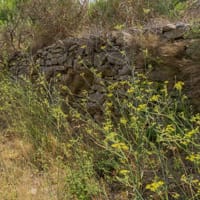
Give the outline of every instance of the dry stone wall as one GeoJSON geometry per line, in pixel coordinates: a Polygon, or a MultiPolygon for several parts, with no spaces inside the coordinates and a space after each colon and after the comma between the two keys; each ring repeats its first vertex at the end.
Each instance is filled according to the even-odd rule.
{"type": "MultiPolygon", "coordinates": [[[[81,92],[85,90],[89,92],[89,109],[93,115],[100,112],[100,108],[104,101],[104,88],[98,76],[100,74],[104,81],[108,83],[111,81],[125,80],[134,77],[134,71],[145,72],[149,66],[153,67],[149,76],[151,80],[158,81],[163,81],[168,80],[173,84],[175,79],[184,81],[186,86],[185,90],[198,110],[200,110],[199,102],[200,98],[200,34],[194,34],[191,26],[183,23],[170,24],[160,27],[147,27],[139,30],[134,28],[124,31],[114,31],[106,35],[90,36],[83,38],[68,38],[37,51],[34,55],[18,53],[9,60],[9,70],[17,77],[24,75],[33,77],[37,76],[38,72],[42,72],[48,80],[57,79],[59,83],[68,87],[74,96],[80,96],[81,92]]],[[[62,95],[66,95],[64,91],[61,90],[62,95]]]]}

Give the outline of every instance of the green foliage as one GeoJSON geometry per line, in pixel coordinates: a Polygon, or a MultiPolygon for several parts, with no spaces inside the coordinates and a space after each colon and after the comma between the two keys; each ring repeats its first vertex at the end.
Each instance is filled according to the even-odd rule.
{"type": "Polygon", "coordinates": [[[17,11],[17,4],[22,0],[8,0],[4,1],[4,0],[0,2],[0,25],[5,24],[3,23],[8,23],[10,21],[14,20],[14,16],[17,11]]]}
{"type": "Polygon", "coordinates": [[[48,91],[42,86],[45,84],[42,78],[38,84],[39,88],[36,90],[30,81],[26,79],[22,78],[17,82],[13,80],[8,76],[1,72],[0,91],[1,95],[0,100],[1,109],[0,110],[1,120],[4,125],[8,130],[13,129],[19,133],[24,135],[31,139],[36,146],[42,144],[42,140],[50,133],[56,134],[59,128],[56,123],[55,112],[59,112],[55,108],[58,106],[55,104],[50,105],[48,95],[48,91]]]}
{"type": "MultiPolygon", "coordinates": [[[[0,130],[2,134],[11,133],[29,141],[34,148],[29,161],[42,173],[46,172],[58,162],[58,170],[62,171],[61,188],[58,192],[58,199],[78,199],[82,200],[97,199],[108,199],[115,194],[117,199],[181,199],[200,199],[199,165],[200,161],[200,146],[199,142],[200,124],[200,114],[193,115],[187,102],[187,98],[183,93],[184,82],[176,82],[171,94],[168,90],[168,82],[161,84],[150,82],[144,74],[136,74],[132,80],[120,81],[106,83],[102,80],[107,92],[106,100],[102,106],[103,111],[102,120],[97,122],[88,114],[87,105],[87,96],[83,101],[82,107],[72,107],[69,103],[62,99],[56,89],[51,87],[42,75],[33,83],[22,76],[16,80],[4,72],[0,72],[0,130]],[[67,109],[67,113],[63,112],[63,104],[67,109]]],[[[81,30],[87,12],[89,18],[88,21],[103,27],[110,27],[120,30],[127,26],[147,22],[152,17],[159,15],[171,17],[178,17],[187,6],[188,1],[180,0],[153,1],[147,0],[136,1],[100,0],[91,3],[88,12],[77,1],[41,0],[22,1],[16,0],[0,1],[0,24],[5,36],[2,40],[7,46],[11,46],[15,49],[20,48],[27,49],[31,45],[36,49],[49,44],[55,40],[63,38],[81,30]],[[21,41],[24,45],[18,45],[21,41]]],[[[185,36],[189,38],[192,34],[199,38],[199,25],[197,25],[185,36]]]]}
{"type": "Polygon", "coordinates": [[[191,197],[196,198],[199,194],[196,193],[199,187],[191,182],[185,183],[181,180],[181,176],[192,177],[192,181],[198,179],[198,174],[199,168],[194,162],[198,162],[197,153],[200,149],[198,137],[199,137],[199,115],[193,117],[187,107],[187,100],[186,96],[182,94],[183,82],[177,82],[174,86],[174,90],[172,94],[168,94],[168,82],[162,85],[158,85],[148,81],[144,75],[138,74],[133,81],[122,81],[111,83],[107,89],[107,100],[105,103],[104,118],[104,122],[99,126],[93,124],[94,128],[99,127],[96,131],[91,128],[91,124],[86,128],[86,132],[90,135],[98,146],[102,147],[95,156],[97,161],[95,169],[99,176],[104,177],[110,185],[117,184],[120,189],[126,188],[127,193],[134,199],[145,199],[146,194],[152,195],[150,199],[158,198],[161,199],[169,199],[174,195],[175,191],[179,191],[178,195],[183,199],[191,197]],[[195,158],[193,163],[188,164],[186,160],[195,158]],[[100,132],[100,137],[91,133],[95,132],[100,132]],[[192,164],[194,172],[189,172],[192,164]],[[105,136],[102,140],[102,134],[105,136]],[[175,157],[171,157],[172,153],[175,157]]]}
{"type": "Polygon", "coordinates": [[[164,15],[171,17],[176,17],[180,16],[180,15],[187,7],[187,0],[165,0],[167,1],[158,0],[157,3],[152,5],[154,10],[159,14],[164,15]]]}
{"type": "Polygon", "coordinates": [[[104,26],[105,24],[106,23],[116,23],[114,22],[119,20],[121,19],[116,19],[117,14],[119,7],[120,1],[118,0],[109,0],[111,1],[103,0],[98,0],[96,1],[91,3],[90,6],[89,11],[88,13],[91,20],[97,20],[96,23],[101,19],[101,24],[102,22],[104,26]]]}
{"type": "Polygon", "coordinates": [[[122,1],[116,0],[99,0],[92,2],[89,11],[89,16],[91,20],[97,24],[101,22],[103,26],[110,26],[112,27],[118,24],[123,24],[126,26],[131,26],[137,24],[143,24],[148,21],[152,18],[156,16],[163,16],[169,18],[173,17],[178,18],[183,12],[187,7],[188,0],[167,0],[165,1],[161,0],[149,1],[151,0],[132,1],[120,0],[122,1]]]}
{"type": "Polygon", "coordinates": [[[48,171],[54,159],[59,161],[59,168],[64,174],[61,180],[62,188],[59,193],[59,199],[90,199],[98,197],[105,199],[111,192],[121,196],[125,199],[163,199],[198,199],[200,194],[199,181],[199,155],[200,149],[199,140],[200,118],[199,114],[192,115],[188,108],[186,95],[182,94],[184,82],[176,82],[172,94],[168,92],[168,82],[161,84],[150,82],[143,74],[136,74],[133,80],[113,82],[107,86],[107,96],[104,108],[103,121],[96,122],[86,113],[79,112],[79,108],[73,108],[68,104],[68,114],[62,113],[62,102],[58,99],[59,94],[49,90],[48,84],[41,76],[37,82],[37,89],[27,79],[14,80],[1,72],[0,87],[0,120],[2,132],[16,132],[18,136],[27,138],[35,147],[30,160],[40,171],[48,171]],[[69,118],[71,125],[67,123],[69,118]]]}
{"type": "Polygon", "coordinates": [[[100,187],[95,179],[95,174],[93,168],[93,160],[90,154],[87,152],[80,150],[82,151],[78,153],[82,155],[75,154],[75,159],[77,160],[73,160],[76,162],[70,164],[67,168],[66,184],[65,187],[66,191],[68,191],[69,195],[67,199],[69,199],[90,200],[93,196],[97,195],[101,191],[99,187],[100,187]]]}

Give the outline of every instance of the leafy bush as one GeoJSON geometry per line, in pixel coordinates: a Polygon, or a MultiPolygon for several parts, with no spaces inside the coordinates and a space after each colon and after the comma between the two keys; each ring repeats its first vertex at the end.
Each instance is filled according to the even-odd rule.
{"type": "Polygon", "coordinates": [[[78,1],[70,0],[65,1],[59,0],[33,0],[29,1],[13,0],[11,1],[0,3],[0,18],[2,25],[1,27],[2,35],[0,39],[5,43],[5,48],[8,52],[28,49],[34,51],[44,46],[49,45],[56,40],[65,38],[79,32],[84,22],[85,17],[86,13],[86,7],[78,1]]]}
{"type": "Polygon", "coordinates": [[[79,31],[83,24],[86,11],[84,6],[77,1],[71,0],[64,1],[60,0],[33,0],[27,2],[22,5],[21,9],[23,13],[23,17],[29,19],[32,24],[34,32],[33,33],[34,41],[33,48],[40,48],[50,44],[54,41],[60,39],[66,38],[67,36],[71,36],[78,31],[79,31]]]}

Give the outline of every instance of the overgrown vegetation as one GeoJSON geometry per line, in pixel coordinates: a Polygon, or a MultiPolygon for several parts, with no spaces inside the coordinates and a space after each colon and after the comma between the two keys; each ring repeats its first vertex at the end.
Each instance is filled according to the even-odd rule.
{"type": "MultiPolygon", "coordinates": [[[[21,79],[18,84],[1,72],[0,92],[1,114],[1,134],[19,137],[31,145],[31,152],[26,159],[27,165],[34,165],[40,172],[48,174],[56,166],[58,171],[61,175],[54,176],[56,195],[51,199],[111,199],[113,194],[115,199],[199,199],[200,195],[199,169],[199,149],[199,134],[200,118],[199,114],[193,116],[187,106],[187,98],[182,92],[183,82],[177,82],[174,87],[173,95],[167,91],[167,82],[161,85],[148,81],[144,75],[138,74],[132,81],[121,81],[110,84],[107,88],[107,99],[104,106],[105,110],[102,122],[96,122],[86,113],[79,112],[80,108],[75,109],[69,106],[70,111],[68,115],[61,110],[61,102],[58,98],[58,94],[49,96],[48,86],[41,77],[37,89],[30,82],[21,79]],[[126,91],[123,96],[119,95],[122,88],[126,91]],[[21,84],[23,80],[26,84],[21,84]]],[[[48,187],[51,187],[52,175],[49,174],[48,187]]]]}
{"type": "MultiPolygon", "coordinates": [[[[66,100],[62,98],[55,86],[45,80],[44,76],[40,74],[34,82],[24,77],[14,77],[8,73],[6,67],[6,57],[18,51],[34,51],[59,39],[79,34],[87,30],[89,25],[103,29],[119,29],[136,25],[143,25],[154,17],[178,19],[193,1],[179,0],[156,1],[144,0],[139,1],[115,0],[98,0],[87,6],[87,2],[54,0],[12,0],[0,2],[0,34],[1,55],[4,62],[0,69],[0,199],[17,199],[21,200],[25,199],[92,200],[125,199],[142,200],[165,200],[169,199],[192,200],[200,200],[200,113],[194,114],[193,110],[183,92],[184,82],[175,82],[172,90],[168,90],[169,82],[160,83],[152,82],[143,74],[136,74],[131,80],[119,81],[107,83],[102,79],[106,92],[106,100],[102,106],[103,112],[101,120],[95,121],[87,110],[87,91],[83,92],[85,96],[80,104],[73,106],[66,100]]],[[[191,32],[199,37],[199,26],[191,32]]]]}
{"type": "MultiPolygon", "coordinates": [[[[129,1],[125,0],[99,0],[93,1],[89,4],[87,0],[78,1],[70,0],[65,1],[61,0],[7,0],[0,3],[0,25],[1,33],[0,40],[1,49],[5,49],[7,52],[12,53],[21,50],[25,51],[28,50],[34,52],[40,48],[48,45],[59,39],[62,39],[69,36],[78,35],[83,32],[92,31],[97,29],[98,31],[112,29],[119,26],[124,28],[134,26],[139,26],[150,23],[155,18],[171,19],[172,20],[183,18],[185,11],[192,6],[190,5],[195,5],[195,0],[157,0],[153,1],[147,0],[134,1],[134,0],[129,1]]],[[[188,16],[188,20],[192,20],[190,16],[188,16]]],[[[155,20],[153,23],[157,23],[155,20]]]]}

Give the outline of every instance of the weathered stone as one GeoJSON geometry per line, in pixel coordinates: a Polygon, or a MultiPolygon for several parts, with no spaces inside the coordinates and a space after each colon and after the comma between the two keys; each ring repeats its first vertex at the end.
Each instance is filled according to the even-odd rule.
{"type": "Polygon", "coordinates": [[[41,72],[44,73],[47,78],[48,79],[57,74],[58,73],[60,73],[66,70],[66,67],[64,66],[51,66],[49,67],[43,67],[41,68],[41,72]]]}
{"type": "Polygon", "coordinates": [[[126,65],[123,67],[123,68],[118,71],[118,75],[120,76],[127,75],[131,75],[132,73],[132,69],[131,71],[130,66],[126,65]]]}
{"type": "Polygon", "coordinates": [[[43,59],[39,59],[38,62],[40,66],[46,65],[45,64],[45,60],[43,59]]]}
{"type": "Polygon", "coordinates": [[[93,86],[92,84],[91,90],[101,92],[102,93],[106,91],[105,87],[99,84],[95,84],[95,82],[93,86]]]}
{"type": "Polygon", "coordinates": [[[109,52],[111,53],[107,53],[107,59],[110,64],[118,65],[122,65],[126,64],[126,62],[125,58],[121,52],[109,52]]]}
{"type": "Polygon", "coordinates": [[[62,56],[58,58],[57,57],[57,62],[59,65],[64,64],[64,63],[66,60],[66,56],[64,55],[62,56]]]}
{"type": "Polygon", "coordinates": [[[96,66],[98,67],[105,64],[106,60],[106,53],[102,52],[98,54],[96,53],[94,56],[94,64],[93,62],[94,66],[96,66]]]}
{"type": "Polygon", "coordinates": [[[103,77],[107,76],[105,77],[111,77],[117,74],[117,73],[113,66],[109,65],[102,65],[104,66],[100,66],[98,69],[102,74],[103,77]]]}
{"type": "Polygon", "coordinates": [[[164,32],[163,35],[164,37],[171,40],[172,39],[176,39],[183,38],[185,34],[186,34],[189,29],[189,27],[187,26],[180,26],[182,25],[178,26],[177,25],[176,29],[169,31],[164,32]]]}
{"type": "Polygon", "coordinates": [[[57,65],[58,63],[58,59],[56,58],[52,58],[51,61],[51,65],[57,65]]]}
{"type": "Polygon", "coordinates": [[[48,53],[46,57],[47,59],[51,59],[53,56],[53,54],[52,53],[48,53]]]}
{"type": "Polygon", "coordinates": [[[73,58],[72,58],[69,56],[66,62],[67,65],[72,67],[73,65],[73,58]]]}
{"type": "Polygon", "coordinates": [[[96,92],[89,95],[89,99],[91,102],[95,102],[101,105],[102,105],[105,100],[105,95],[104,94],[99,92],[100,91],[96,91],[96,92]]]}
{"type": "Polygon", "coordinates": [[[58,54],[62,54],[64,51],[65,50],[61,47],[59,47],[55,49],[51,49],[51,53],[58,54]]]}
{"type": "Polygon", "coordinates": [[[105,93],[105,85],[110,82],[122,80],[127,80],[133,77],[134,70],[130,67],[134,64],[136,72],[145,72],[148,66],[152,65],[152,71],[148,74],[150,79],[154,81],[163,81],[168,80],[173,84],[175,79],[185,81],[185,92],[194,104],[197,111],[200,111],[199,98],[200,100],[200,48],[200,39],[193,39],[193,34],[186,38],[185,35],[191,27],[187,24],[183,23],[176,24],[168,24],[165,26],[161,26],[154,28],[150,27],[146,27],[139,29],[124,31],[115,31],[108,35],[89,36],[88,38],[69,38],[47,47],[43,48],[33,55],[33,60],[30,55],[19,53],[12,56],[8,63],[10,71],[16,76],[22,74],[26,74],[30,75],[34,65],[38,67],[44,73],[48,79],[55,78],[57,73],[62,73],[58,80],[70,89],[72,94],[75,94],[74,99],[84,90],[87,90],[92,102],[88,105],[94,116],[102,112],[101,107],[104,91],[105,93]],[[96,75],[101,72],[102,76],[101,78],[96,75]]]}
{"type": "Polygon", "coordinates": [[[101,111],[101,105],[98,104],[93,102],[89,102],[87,106],[87,108],[88,112],[93,116],[98,114],[96,113],[100,113],[101,111]]]}
{"type": "Polygon", "coordinates": [[[174,24],[168,24],[166,25],[162,28],[163,32],[168,32],[176,29],[176,25],[174,24]]]}
{"type": "Polygon", "coordinates": [[[52,64],[51,60],[46,60],[45,65],[49,66],[53,65],[52,64]]]}
{"type": "Polygon", "coordinates": [[[73,51],[79,47],[75,44],[69,48],[69,51],[73,51]]]}

